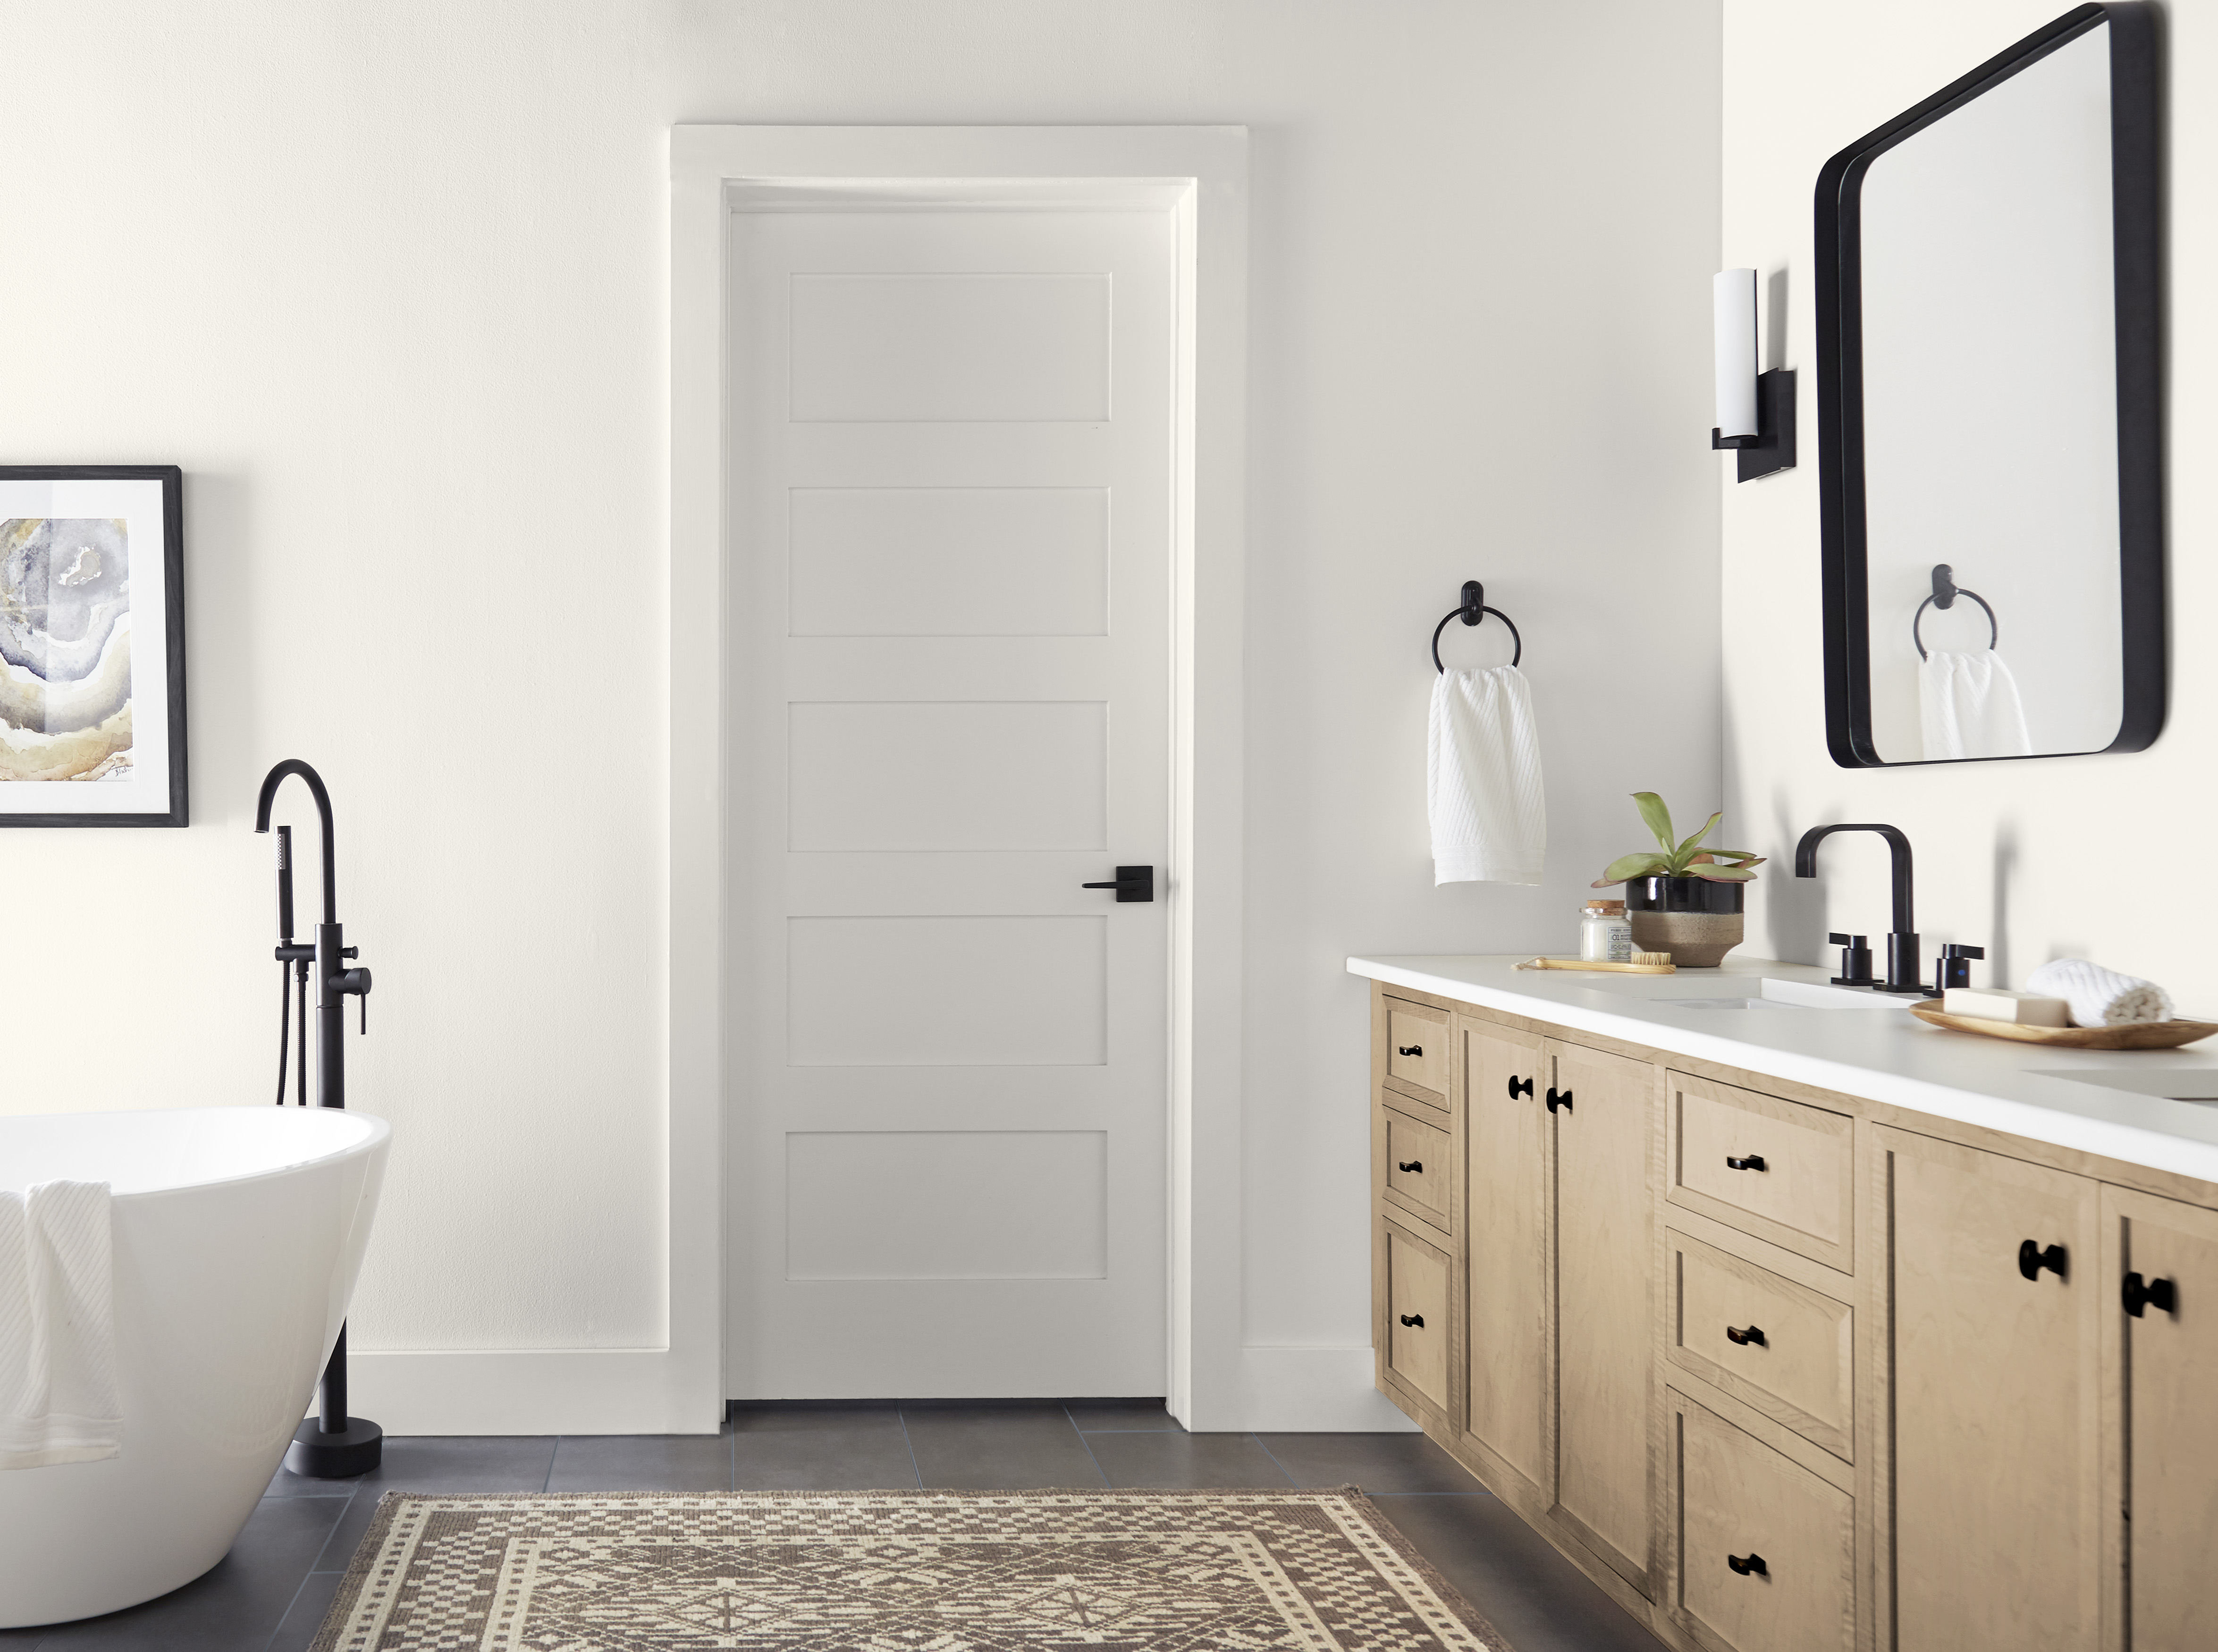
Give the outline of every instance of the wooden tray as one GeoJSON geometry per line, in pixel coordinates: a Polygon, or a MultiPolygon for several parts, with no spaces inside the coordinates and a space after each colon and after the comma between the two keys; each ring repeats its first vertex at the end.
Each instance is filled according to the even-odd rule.
{"type": "Polygon", "coordinates": [[[1950,1014],[1929,1005],[1911,1005],[1911,1014],[1930,1024],[1948,1029],[2018,1042],[2060,1047],[2110,1050],[2171,1049],[2186,1045],[2218,1034],[2218,1023],[2180,1019],[2100,1028],[2037,1026],[1950,1014]]]}

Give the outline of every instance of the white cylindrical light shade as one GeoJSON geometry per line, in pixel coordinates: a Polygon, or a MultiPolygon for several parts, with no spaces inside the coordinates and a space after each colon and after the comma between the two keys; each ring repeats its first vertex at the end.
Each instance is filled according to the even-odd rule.
{"type": "Polygon", "coordinates": [[[1756,271],[1751,268],[1718,271],[1713,281],[1716,428],[1723,437],[1758,435],[1756,393],[1756,271]]]}

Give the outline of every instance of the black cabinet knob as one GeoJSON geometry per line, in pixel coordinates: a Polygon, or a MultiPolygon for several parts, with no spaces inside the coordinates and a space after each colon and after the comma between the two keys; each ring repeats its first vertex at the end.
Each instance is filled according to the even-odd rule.
{"type": "Polygon", "coordinates": [[[1400,1322],[1404,1327],[1423,1328],[1425,1323],[1422,1315],[1405,1315],[1399,1316],[1400,1322]]]}
{"type": "Polygon", "coordinates": [[[1521,1080],[1513,1074],[1508,1080],[1508,1096],[1514,1100],[1521,1093],[1530,1099],[1534,1094],[1534,1080],[1529,1076],[1521,1080]]]}
{"type": "Polygon", "coordinates": [[[1754,1346],[1768,1347],[1768,1340],[1763,1329],[1752,1324],[1743,1330],[1728,1326],[1725,1329],[1725,1335],[1730,1342],[1741,1346],[1754,1346]]]}
{"type": "Polygon", "coordinates": [[[1559,1092],[1551,1086],[1546,1092],[1546,1106],[1552,1113],[1560,1109],[1568,1111],[1573,1109],[1573,1092],[1567,1090],[1559,1092]]]}
{"type": "Polygon", "coordinates": [[[1410,1173],[1421,1173],[1424,1168],[1421,1160],[1402,1161],[1398,1163],[1398,1169],[1402,1172],[1410,1173]]]}
{"type": "Polygon", "coordinates": [[[1421,1057],[1424,1054],[1422,1046],[1414,1045],[1407,1047],[1397,1047],[1398,1054],[1404,1056],[1421,1057]]]}
{"type": "Polygon", "coordinates": [[[1727,1562],[1730,1569],[1738,1575],[1756,1575],[1768,1576],[1768,1565],[1759,1553],[1751,1552],[1745,1558],[1728,1554],[1727,1562]]]}
{"type": "Polygon", "coordinates": [[[1752,1171],[1763,1173],[1768,1171],[1767,1160],[1762,1156],[1754,1154],[1743,1157],[1726,1156],[1725,1161],[1728,1167],[1738,1171],[1752,1171]]]}
{"type": "Polygon", "coordinates": [[[2032,1238],[2022,1241],[2017,1257],[2017,1270],[2027,1281],[2035,1281],[2041,1271],[2046,1269],[2054,1271],[2060,1280],[2066,1278],[2068,1259],[2067,1248],[2060,1244],[2052,1244],[2043,1249],[2032,1238]]]}
{"type": "Polygon", "coordinates": [[[2167,1278],[2145,1281],[2140,1272],[2128,1272],[2123,1277],[2122,1303],[2126,1313],[2132,1317],[2143,1317],[2145,1308],[2153,1306],[2167,1314],[2177,1314],[2175,1283],[2167,1278]]]}

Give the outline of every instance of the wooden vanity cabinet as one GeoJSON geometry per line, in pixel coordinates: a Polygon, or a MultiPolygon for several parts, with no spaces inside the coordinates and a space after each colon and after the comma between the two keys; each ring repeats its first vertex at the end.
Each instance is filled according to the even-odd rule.
{"type": "Polygon", "coordinates": [[[1509,1507],[1665,1643],[1683,1652],[2177,1652],[2218,1647],[2218,1186],[1446,999],[1378,987],[1373,999],[1374,1318],[1379,1387],[1509,1507]]]}

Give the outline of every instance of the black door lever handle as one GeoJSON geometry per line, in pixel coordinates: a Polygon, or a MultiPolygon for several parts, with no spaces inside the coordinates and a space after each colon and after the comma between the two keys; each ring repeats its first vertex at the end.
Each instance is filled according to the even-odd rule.
{"type": "Polygon", "coordinates": [[[1112,889],[1115,891],[1117,902],[1152,902],[1154,899],[1154,869],[1151,865],[1117,866],[1113,881],[1086,882],[1081,888],[1091,889],[1112,889]]]}

